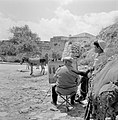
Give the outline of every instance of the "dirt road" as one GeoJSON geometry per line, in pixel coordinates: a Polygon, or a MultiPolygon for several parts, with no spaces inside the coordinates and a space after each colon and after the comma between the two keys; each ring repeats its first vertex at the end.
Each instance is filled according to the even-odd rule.
{"type": "MultiPolygon", "coordinates": [[[[67,113],[64,107],[58,109],[54,106],[51,103],[51,86],[48,81],[48,74],[43,75],[40,75],[39,70],[34,67],[34,75],[32,76],[29,75],[31,71],[27,70],[25,65],[13,64],[0,64],[0,120],[83,120],[84,110],[84,108],[80,105],[78,104],[67,113]]],[[[58,100],[61,101],[61,99],[58,100]]]]}

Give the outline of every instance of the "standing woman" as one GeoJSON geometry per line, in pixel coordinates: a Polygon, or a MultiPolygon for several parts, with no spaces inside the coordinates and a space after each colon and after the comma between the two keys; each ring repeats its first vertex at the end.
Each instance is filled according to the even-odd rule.
{"type": "Polygon", "coordinates": [[[96,54],[97,52],[97,54],[94,60],[93,67],[93,71],[94,69],[93,74],[97,74],[103,67],[107,62],[107,58],[108,59],[104,51],[106,46],[106,42],[102,40],[98,40],[94,42],[94,50],[96,54]]]}
{"type": "MultiPolygon", "coordinates": [[[[104,51],[106,46],[106,45],[105,41],[101,40],[98,40],[94,42],[94,50],[96,54],[96,57],[95,57],[92,70],[93,72],[92,71],[93,76],[97,76],[95,75],[100,72],[103,68],[107,62],[107,58],[108,59],[104,51]]],[[[93,100],[94,106],[91,108],[93,108],[92,112],[92,116],[94,120],[96,118],[96,116],[95,112],[97,107],[96,103],[96,99],[93,100]]],[[[91,81],[92,83],[91,84],[92,86],[96,84],[97,84],[98,81],[91,81]]],[[[92,94],[94,92],[93,90],[92,94]]]]}

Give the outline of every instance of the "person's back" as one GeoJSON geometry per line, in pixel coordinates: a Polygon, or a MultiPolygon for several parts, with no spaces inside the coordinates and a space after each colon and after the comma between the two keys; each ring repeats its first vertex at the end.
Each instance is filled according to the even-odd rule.
{"type": "Polygon", "coordinates": [[[69,88],[77,86],[77,82],[78,76],[73,73],[72,73],[71,69],[72,71],[72,67],[64,66],[62,66],[57,73],[58,74],[57,85],[58,87],[66,89],[67,88],[69,88]]]}

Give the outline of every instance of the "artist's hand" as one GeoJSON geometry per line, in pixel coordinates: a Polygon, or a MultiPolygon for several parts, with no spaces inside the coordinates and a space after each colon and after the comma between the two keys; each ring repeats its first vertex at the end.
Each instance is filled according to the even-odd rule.
{"type": "Polygon", "coordinates": [[[89,77],[87,78],[91,78],[92,77],[92,73],[90,71],[87,76],[89,77]]]}
{"type": "Polygon", "coordinates": [[[89,71],[92,72],[94,71],[94,67],[89,67],[89,71]]]}

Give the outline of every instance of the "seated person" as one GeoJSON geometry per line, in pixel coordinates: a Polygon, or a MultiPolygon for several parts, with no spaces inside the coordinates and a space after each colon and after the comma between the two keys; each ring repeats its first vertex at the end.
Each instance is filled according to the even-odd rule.
{"type": "Polygon", "coordinates": [[[72,93],[73,92],[75,92],[75,94],[71,96],[71,104],[74,105],[74,102],[75,98],[79,83],[79,76],[80,74],[85,75],[83,72],[77,71],[73,69],[72,65],[73,59],[70,57],[66,57],[62,60],[64,61],[64,65],[63,66],[58,68],[56,71],[55,76],[54,74],[54,79],[56,79],[56,86],[55,84],[52,88],[52,103],[55,105],[57,105],[57,100],[58,94],[55,92],[57,91],[64,95],[68,95],[72,93]]]}

